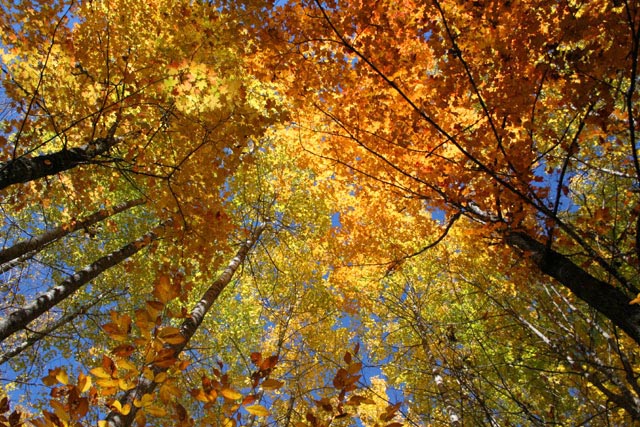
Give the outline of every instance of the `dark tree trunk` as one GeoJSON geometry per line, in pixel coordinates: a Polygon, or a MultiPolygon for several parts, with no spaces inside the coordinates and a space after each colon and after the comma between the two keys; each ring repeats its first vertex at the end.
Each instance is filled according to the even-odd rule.
{"type": "Polygon", "coordinates": [[[561,284],[572,291],[575,295],[597,310],[630,336],[634,340],[640,344],[640,306],[636,304],[630,306],[630,298],[621,290],[592,276],[563,255],[549,248],[522,232],[512,232],[506,235],[506,241],[510,246],[515,247],[529,254],[532,260],[540,269],[544,273],[554,278],[561,284]]]}
{"type": "Polygon", "coordinates": [[[57,227],[29,240],[21,241],[8,248],[0,251],[0,264],[4,264],[10,261],[23,256],[29,253],[31,254],[36,253],[46,245],[78,230],[84,228],[91,226],[111,216],[124,211],[132,207],[140,205],[144,203],[144,199],[138,199],[129,201],[109,209],[103,209],[88,216],[74,223],[57,227]]]}
{"type": "Polygon", "coordinates": [[[125,260],[141,250],[157,238],[157,229],[148,233],[142,237],[103,257],[78,272],[50,290],[38,296],[36,300],[13,312],[4,319],[0,320],[0,342],[17,332],[26,328],[28,324],[71,295],[103,272],[125,260]]]}
{"type": "Polygon", "coordinates": [[[65,149],[49,154],[33,157],[29,157],[23,156],[7,162],[0,164],[0,190],[14,184],[24,183],[44,177],[53,175],[73,168],[81,164],[89,163],[98,156],[107,152],[110,148],[116,144],[118,140],[114,136],[109,136],[105,138],[98,138],[83,147],[65,149]]]}
{"type": "Polygon", "coordinates": [[[103,299],[108,296],[108,292],[100,294],[91,301],[90,302],[79,307],[72,312],[61,317],[51,324],[48,324],[43,330],[31,331],[32,335],[31,335],[12,349],[0,355],[0,365],[1,365],[24,352],[35,344],[49,336],[54,332],[75,320],[79,316],[87,313],[94,306],[103,302],[103,299]]]}

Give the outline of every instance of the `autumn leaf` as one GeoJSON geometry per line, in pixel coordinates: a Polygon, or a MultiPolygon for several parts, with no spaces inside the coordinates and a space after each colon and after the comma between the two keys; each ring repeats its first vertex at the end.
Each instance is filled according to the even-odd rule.
{"type": "Polygon", "coordinates": [[[182,391],[174,383],[170,382],[165,382],[160,386],[159,395],[162,402],[167,403],[171,401],[175,397],[179,397],[182,395],[182,391]]]}
{"type": "MultiPolygon", "coordinates": [[[[637,18],[634,2],[457,1],[394,1],[180,2],[112,0],[108,3],[28,1],[0,3],[3,113],[0,118],[0,186],[2,190],[0,270],[3,274],[0,364],[13,367],[3,375],[35,426],[90,424],[87,414],[105,416],[98,425],[247,425],[254,416],[272,416],[298,426],[323,426],[335,423],[394,427],[444,422],[493,425],[564,424],[629,425],[638,419],[637,344],[640,340],[638,156],[637,18]],[[64,369],[46,366],[50,354],[62,354],[78,374],[76,386],[64,369]],[[391,405],[385,399],[401,390],[412,399],[391,405]],[[277,390],[262,405],[256,405],[260,390],[277,390]],[[39,377],[47,388],[27,388],[39,377]],[[184,391],[202,377],[202,388],[184,391]],[[276,368],[287,382],[270,378],[276,368]],[[363,363],[385,373],[377,378],[363,363]]],[[[4,423],[12,423],[7,400],[0,400],[4,423]]]]}
{"type": "Polygon", "coordinates": [[[113,372],[111,372],[107,371],[104,367],[99,367],[89,370],[92,375],[101,379],[111,379],[113,376],[113,372]]]}
{"type": "Polygon", "coordinates": [[[110,404],[111,408],[123,415],[128,415],[131,409],[129,404],[125,404],[124,407],[117,399],[110,404]]]}
{"type": "Polygon", "coordinates": [[[68,376],[66,372],[63,368],[56,368],[51,370],[50,369],[48,375],[42,379],[43,384],[48,386],[52,386],[58,383],[61,383],[65,385],[68,384],[69,380],[68,376]]]}
{"type": "Polygon", "coordinates": [[[266,390],[273,390],[281,388],[284,384],[284,382],[277,380],[269,378],[268,378],[261,383],[261,387],[266,390]]]}
{"type": "Polygon", "coordinates": [[[163,407],[158,406],[154,405],[150,405],[148,406],[144,406],[144,411],[149,414],[153,416],[160,417],[164,416],[167,413],[165,408],[163,407]]]}
{"type": "Polygon", "coordinates": [[[160,329],[158,333],[158,338],[163,342],[169,344],[179,344],[184,343],[185,339],[178,328],[170,327],[167,326],[160,329]]]}
{"type": "Polygon", "coordinates": [[[138,408],[144,408],[153,404],[154,402],[154,396],[148,393],[143,395],[140,399],[136,398],[134,401],[134,406],[138,408]]]}
{"type": "Polygon", "coordinates": [[[158,279],[154,289],[153,294],[157,299],[160,303],[165,304],[179,296],[180,292],[171,282],[171,278],[166,275],[161,275],[158,279]]]}
{"type": "Polygon", "coordinates": [[[261,371],[266,371],[273,368],[277,365],[279,358],[277,355],[273,355],[261,361],[260,360],[259,367],[261,371]]]}
{"type": "Polygon", "coordinates": [[[91,388],[92,382],[91,377],[87,376],[82,373],[80,373],[78,377],[78,382],[77,386],[79,393],[83,393],[87,391],[91,388]]]}
{"type": "Polygon", "coordinates": [[[251,405],[253,406],[248,406],[244,408],[252,415],[263,417],[269,416],[271,414],[270,413],[264,406],[260,405],[251,405]]]}
{"type": "Polygon", "coordinates": [[[224,388],[219,392],[227,399],[232,400],[236,400],[242,398],[242,394],[232,389],[228,388],[224,388]]]}

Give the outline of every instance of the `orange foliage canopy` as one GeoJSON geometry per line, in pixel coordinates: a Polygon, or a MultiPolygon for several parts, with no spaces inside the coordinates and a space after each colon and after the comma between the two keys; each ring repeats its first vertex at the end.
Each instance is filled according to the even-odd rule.
{"type": "MultiPolygon", "coordinates": [[[[274,78],[290,82],[287,92],[299,113],[295,118],[298,149],[307,153],[305,166],[334,172],[328,185],[343,194],[345,218],[355,217],[347,239],[356,240],[358,225],[375,214],[369,228],[395,223],[399,211],[413,205],[406,215],[424,210],[444,212],[447,227],[461,215],[471,220],[464,223],[465,230],[481,238],[498,239],[530,254],[539,271],[551,275],[610,318],[640,342],[639,311],[627,303],[638,293],[640,204],[637,195],[640,168],[637,143],[637,72],[639,21],[636,2],[450,1],[409,1],[343,2],[298,1],[282,5],[268,30],[275,52],[271,55],[274,78]],[[562,252],[575,254],[572,259],[560,257],[562,252]],[[366,212],[375,203],[375,213],[366,212]]],[[[391,264],[411,255],[409,247],[381,255],[391,264]]],[[[495,252],[496,259],[506,260],[507,252],[495,252]]],[[[364,239],[355,251],[367,245],[364,239]]]]}
{"type": "MultiPolygon", "coordinates": [[[[398,323],[398,342],[432,369],[426,375],[434,385],[416,407],[442,413],[452,426],[459,422],[456,405],[485,404],[473,384],[506,382],[496,360],[510,369],[541,346],[553,353],[531,371],[549,372],[561,366],[581,375],[585,390],[640,420],[636,373],[625,350],[640,342],[640,162],[638,154],[638,60],[640,56],[640,8],[636,1],[436,0],[293,0],[276,5],[268,1],[0,1],[3,88],[7,103],[0,136],[0,183],[7,248],[16,264],[1,266],[4,273],[39,254],[56,282],[61,272],[102,259],[121,246],[122,256],[94,274],[96,294],[76,292],[90,280],[79,280],[50,307],[29,319],[37,335],[13,321],[3,342],[14,355],[92,309],[111,320],[97,327],[81,363],[101,363],[72,379],[64,368],[51,368],[43,383],[51,388],[50,410],[32,422],[37,426],[69,425],[91,416],[106,418],[102,425],[123,426],[169,416],[175,425],[193,425],[192,413],[199,413],[203,423],[235,426],[247,419],[267,417],[301,426],[326,426],[356,412],[374,426],[398,427],[401,402],[385,402],[385,380],[377,378],[367,393],[359,393],[366,356],[343,351],[355,333],[343,327],[351,318],[367,323],[359,332],[382,331],[366,344],[372,349],[391,347],[379,359],[400,358],[388,328],[398,323]],[[242,345],[264,346],[249,350],[243,388],[239,366],[232,377],[211,361],[220,351],[246,353],[242,345]],[[527,351],[490,349],[473,334],[486,326],[495,341],[528,342],[527,351]],[[609,330],[597,316],[568,321],[565,313],[576,313],[574,295],[614,324],[609,330]],[[524,329],[515,339],[503,332],[503,315],[524,329]],[[241,276],[234,298],[217,300],[235,276],[241,276]],[[459,297],[461,282],[476,289],[479,303],[459,297]],[[543,275],[555,278],[566,290],[552,294],[543,275]],[[553,314],[542,329],[532,323],[539,311],[553,314]],[[618,355],[605,370],[595,351],[618,355]],[[188,345],[201,366],[193,369],[182,353],[188,345]],[[587,342],[590,347],[577,359],[572,351],[587,342]],[[125,298],[99,301],[115,289],[125,298]],[[420,307],[425,294],[439,307],[420,307]],[[219,317],[203,319],[215,303],[219,317]],[[473,324],[470,332],[453,330],[458,324],[473,324]],[[424,256],[440,245],[442,258],[424,256]],[[467,393],[454,396],[446,381],[467,393]],[[251,251],[257,260],[241,268],[251,251]],[[397,284],[396,273],[406,274],[406,283],[397,284]],[[317,361],[329,360],[335,375],[317,361]],[[225,332],[199,329],[206,323],[225,332]],[[214,280],[222,261],[229,266],[214,280]],[[568,329],[576,343],[563,341],[568,329]],[[85,228],[85,241],[73,234],[85,228]],[[443,408],[432,408],[435,394],[443,408]]],[[[16,316],[34,295],[45,295],[49,285],[16,279],[3,293],[2,312],[16,316]]],[[[486,423],[495,424],[491,413],[517,413],[523,405],[507,387],[507,392],[482,391],[505,411],[476,409],[486,423]]],[[[417,397],[424,381],[396,366],[396,385],[414,384],[417,397]]],[[[546,394],[539,405],[552,408],[528,420],[556,420],[552,405],[568,404],[546,394]]],[[[0,398],[0,425],[15,425],[21,418],[0,398]]],[[[529,373],[536,388],[544,389],[547,378],[529,373]]]]}

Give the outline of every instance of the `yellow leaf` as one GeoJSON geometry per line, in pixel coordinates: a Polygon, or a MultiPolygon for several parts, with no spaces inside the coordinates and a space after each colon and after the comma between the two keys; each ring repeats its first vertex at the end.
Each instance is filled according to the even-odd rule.
{"type": "Polygon", "coordinates": [[[113,376],[102,367],[98,367],[91,370],[90,371],[91,374],[99,378],[110,378],[113,376]]]}
{"type": "Polygon", "coordinates": [[[141,399],[134,399],[134,404],[137,408],[141,408],[149,406],[153,403],[154,399],[154,395],[148,393],[143,395],[141,399]]]}
{"type": "Polygon", "coordinates": [[[204,402],[209,402],[210,400],[203,390],[201,389],[193,389],[190,394],[193,398],[199,401],[204,402]]]}
{"type": "Polygon", "coordinates": [[[181,390],[169,381],[168,381],[161,385],[159,393],[160,397],[163,402],[169,402],[173,396],[178,397],[181,395],[181,390]]]}
{"type": "Polygon", "coordinates": [[[118,412],[123,415],[127,415],[130,411],[131,408],[129,404],[124,404],[126,405],[122,406],[121,402],[117,400],[116,400],[111,403],[111,405],[112,409],[116,410],[118,412]]]}
{"type": "Polygon", "coordinates": [[[185,339],[178,328],[172,327],[163,327],[158,334],[158,338],[163,342],[170,344],[179,344],[184,343],[185,339]]]}
{"type": "Polygon", "coordinates": [[[70,419],[69,415],[62,404],[56,400],[51,400],[50,403],[51,407],[54,409],[54,413],[64,422],[68,422],[70,419]]]}
{"type": "Polygon", "coordinates": [[[146,367],[145,367],[142,374],[145,379],[150,380],[154,380],[154,374],[152,370],[150,368],[146,367]]]}
{"type": "Polygon", "coordinates": [[[158,383],[162,383],[163,382],[167,379],[167,375],[166,372],[162,372],[158,374],[157,374],[154,379],[154,382],[158,383]]]}
{"type": "Polygon", "coordinates": [[[118,386],[121,390],[126,391],[135,388],[135,385],[130,382],[130,381],[123,379],[119,379],[118,382],[118,386]]]}
{"type": "Polygon", "coordinates": [[[265,417],[271,414],[270,413],[264,406],[257,404],[256,405],[248,406],[245,409],[252,415],[264,417],[265,417]]]}
{"type": "Polygon", "coordinates": [[[66,372],[63,368],[57,368],[50,370],[48,375],[42,379],[43,383],[48,386],[52,386],[58,383],[62,384],[67,385],[69,380],[68,376],[66,372]]]}
{"type": "Polygon", "coordinates": [[[117,364],[118,368],[123,369],[130,370],[128,371],[133,371],[137,370],[137,368],[131,361],[124,359],[119,359],[118,361],[117,359],[117,364]]]}
{"type": "Polygon", "coordinates": [[[65,370],[60,368],[56,375],[56,379],[61,383],[67,386],[69,378],[65,370]]]}
{"type": "Polygon", "coordinates": [[[232,389],[228,388],[224,388],[223,390],[222,388],[221,394],[227,399],[232,400],[236,400],[242,398],[242,394],[232,389]]]}
{"type": "Polygon", "coordinates": [[[271,390],[281,388],[284,384],[284,382],[269,378],[264,381],[261,385],[263,389],[267,390],[271,390]]]}
{"type": "Polygon", "coordinates": [[[636,298],[630,301],[629,304],[631,305],[636,304],[640,304],[640,293],[639,293],[636,298]]]}
{"type": "Polygon", "coordinates": [[[236,427],[237,424],[235,420],[234,419],[226,418],[225,418],[222,423],[222,426],[225,427],[236,427]]]}
{"type": "Polygon", "coordinates": [[[78,383],[77,387],[80,393],[84,393],[85,392],[91,387],[92,383],[91,377],[87,376],[86,376],[82,373],[80,373],[78,379],[78,383]]]}
{"type": "Polygon", "coordinates": [[[162,407],[151,405],[152,406],[147,406],[143,409],[151,415],[160,417],[166,415],[166,410],[162,407]]]}
{"type": "Polygon", "coordinates": [[[116,379],[108,378],[99,378],[96,380],[96,384],[104,388],[119,388],[120,384],[119,383],[119,379],[115,378],[116,379]]]}

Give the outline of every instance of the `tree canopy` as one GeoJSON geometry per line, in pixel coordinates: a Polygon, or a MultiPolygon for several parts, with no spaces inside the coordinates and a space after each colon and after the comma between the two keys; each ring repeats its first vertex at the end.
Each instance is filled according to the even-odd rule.
{"type": "Polygon", "coordinates": [[[129,426],[133,425],[322,426],[629,425],[640,422],[639,350],[640,332],[640,178],[637,74],[640,45],[640,4],[634,0],[323,1],[1,0],[0,5],[1,100],[0,135],[0,426],[129,426]]]}

